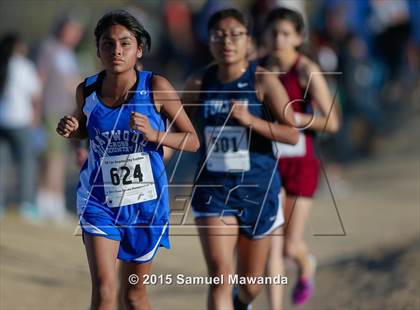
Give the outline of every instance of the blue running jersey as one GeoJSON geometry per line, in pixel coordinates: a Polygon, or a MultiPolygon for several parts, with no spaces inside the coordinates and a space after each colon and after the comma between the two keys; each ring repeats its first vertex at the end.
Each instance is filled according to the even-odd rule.
{"type": "Polygon", "coordinates": [[[236,215],[240,224],[240,231],[245,235],[251,238],[261,237],[283,224],[283,219],[279,205],[280,178],[277,169],[277,163],[272,150],[272,141],[241,125],[234,119],[229,116],[232,100],[236,100],[246,104],[250,113],[257,117],[268,121],[272,121],[269,110],[256,96],[255,79],[257,64],[250,61],[248,68],[241,77],[231,83],[221,83],[217,76],[217,65],[213,65],[207,68],[203,75],[199,109],[198,113],[202,127],[200,133],[202,142],[202,160],[197,172],[192,200],[195,217],[236,215]]]}
{"type": "Polygon", "coordinates": [[[119,259],[140,262],[150,261],[159,245],[169,247],[168,234],[169,206],[167,179],[163,159],[163,147],[144,140],[142,134],[130,128],[129,124],[132,111],[146,115],[154,130],[166,131],[166,118],[157,111],[153,99],[151,84],[153,73],[145,71],[138,72],[135,90],[122,105],[115,107],[107,107],[98,96],[105,71],[85,79],[83,112],[86,117],[86,126],[89,142],[89,155],[80,172],[80,180],[77,190],[77,209],[83,232],[92,235],[98,235],[120,241],[119,259]]]}

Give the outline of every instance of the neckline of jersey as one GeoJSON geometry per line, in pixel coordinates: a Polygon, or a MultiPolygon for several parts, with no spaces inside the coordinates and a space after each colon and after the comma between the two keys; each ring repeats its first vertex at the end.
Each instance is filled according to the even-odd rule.
{"type": "Polygon", "coordinates": [[[218,76],[218,66],[216,63],[215,68],[215,72],[217,80],[218,83],[224,86],[229,86],[233,84],[235,84],[241,81],[249,72],[251,68],[252,64],[250,61],[248,61],[248,65],[246,69],[243,73],[242,75],[241,75],[236,79],[230,82],[226,82],[226,83],[221,82],[218,76]]]}
{"type": "Polygon", "coordinates": [[[120,104],[116,106],[112,106],[112,107],[106,104],[105,103],[101,98],[99,94],[102,88],[102,83],[105,76],[105,70],[100,72],[98,76],[97,85],[96,89],[95,90],[96,96],[101,105],[107,108],[112,110],[117,109],[123,106],[124,105],[128,104],[135,95],[139,85],[139,73],[141,72],[136,69],[135,68],[136,74],[136,81],[134,85],[134,87],[135,91],[131,91],[125,100],[120,104]]]}

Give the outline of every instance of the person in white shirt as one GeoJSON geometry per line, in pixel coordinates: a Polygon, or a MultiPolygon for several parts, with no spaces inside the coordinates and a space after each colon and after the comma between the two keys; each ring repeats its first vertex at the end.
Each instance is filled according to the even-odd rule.
{"type": "MultiPolygon", "coordinates": [[[[3,151],[8,147],[11,151],[11,157],[16,164],[12,168],[8,167],[4,153],[2,153],[1,166],[1,178],[2,182],[0,192],[6,193],[6,181],[13,180],[13,176],[17,176],[15,181],[18,192],[18,204],[22,215],[32,217],[36,216],[35,197],[36,170],[35,159],[31,151],[31,129],[37,125],[39,119],[38,114],[39,100],[41,92],[41,83],[34,64],[30,60],[26,58],[27,49],[25,44],[18,34],[11,33],[4,36],[0,42],[0,144],[3,151]]],[[[0,205],[6,202],[0,200],[0,205]]],[[[1,200],[6,198],[2,195],[1,200]]]]}
{"type": "Polygon", "coordinates": [[[65,181],[66,169],[68,160],[67,155],[69,152],[69,143],[59,138],[55,132],[56,124],[62,115],[72,113],[74,105],[74,94],[77,86],[80,82],[79,70],[74,50],[81,38],[82,34],[82,29],[81,24],[72,17],[68,16],[62,16],[57,22],[52,36],[45,41],[41,48],[38,59],[38,68],[44,83],[42,106],[43,106],[43,124],[46,131],[47,141],[44,157],[45,169],[42,170],[41,185],[38,197],[38,204],[44,218],[58,222],[62,222],[68,220],[68,215],[65,204],[65,181]]]}

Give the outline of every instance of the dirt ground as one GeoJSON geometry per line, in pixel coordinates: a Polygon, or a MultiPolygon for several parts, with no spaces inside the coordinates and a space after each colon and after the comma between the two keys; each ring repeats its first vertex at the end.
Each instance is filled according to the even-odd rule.
{"type": "MultiPolygon", "coordinates": [[[[344,171],[345,184],[330,177],[331,193],[326,186],[325,177],[308,224],[307,235],[308,245],[319,261],[316,290],[312,300],[302,309],[420,309],[420,262],[419,235],[420,223],[419,200],[419,145],[406,137],[406,131],[402,130],[382,146],[383,154],[374,159],[363,161],[344,171]]],[[[23,222],[14,212],[8,212],[0,222],[0,309],[88,309],[90,294],[90,280],[83,245],[79,236],[75,236],[76,222],[64,227],[45,224],[39,225],[23,222]]],[[[173,228],[172,249],[159,251],[152,272],[157,275],[171,274],[175,276],[179,274],[197,276],[206,274],[206,269],[197,236],[180,236],[181,231],[173,228]]],[[[205,309],[206,299],[206,285],[155,285],[148,288],[153,309],[205,309]]],[[[289,285],[285,286],[285,309],[292,309],[289,303],[290,292],[295,280],[293,266],[288,264],[289,285]]],[[[267,309],[266,297],[263,293],[254,303],[254,309],[267,309]]]]}

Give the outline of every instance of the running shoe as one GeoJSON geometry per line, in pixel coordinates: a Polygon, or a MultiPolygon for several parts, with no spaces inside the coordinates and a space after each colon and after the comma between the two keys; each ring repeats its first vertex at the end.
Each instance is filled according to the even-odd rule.
{"type": "Polygon", "coordinates": [[[251,304],[246,305],[239,301],[238,296],[239,289],[238,287],[234,287],[232,291],[232,295],[233,299],[234,310],[252,310],[252,308],[251,304]]]}
{"type": "Polygon", "coordinates": [[[313,276],[309,278],[305,277],[300,277],[293,291],[292,297],[292,301],[294,305],[302,305],[306,303],[310,298],[314,292],[315,284],[316,259],[314,255],[310,254],[308,257],[310,263],[313,269],[313,276]]]}

